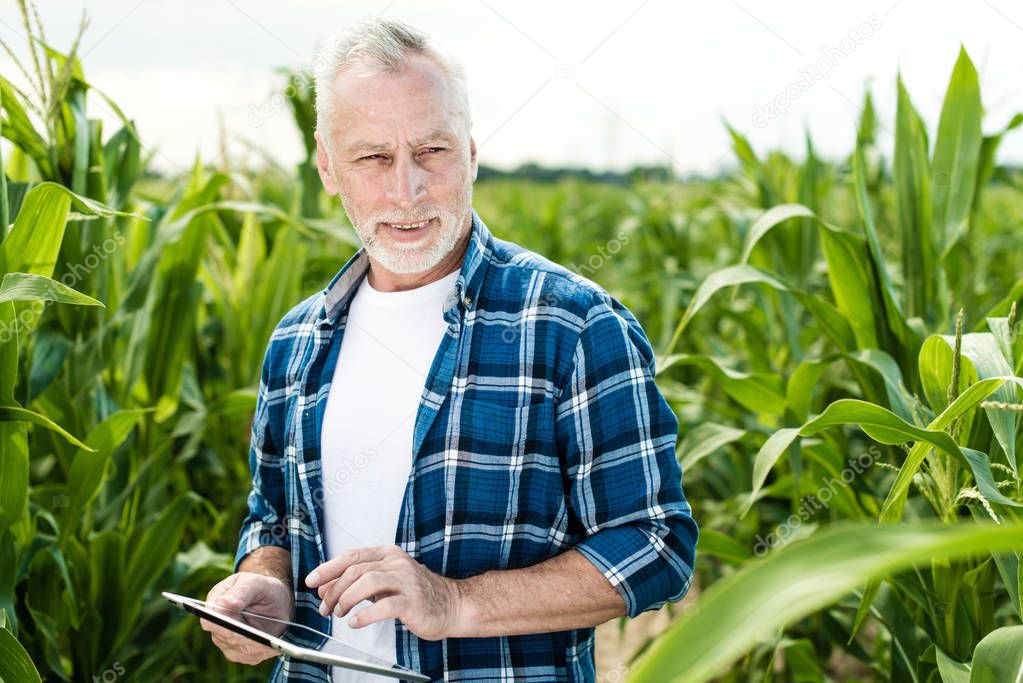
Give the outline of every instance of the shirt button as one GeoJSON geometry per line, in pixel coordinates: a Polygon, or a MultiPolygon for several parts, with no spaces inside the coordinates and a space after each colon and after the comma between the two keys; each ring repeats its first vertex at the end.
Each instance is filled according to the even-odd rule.
{"type": "Polygon", "coordinates": [[[472,304],[472,300],[469,296],[465,296],[462,301],[466,308],[471,308],[472,304]]]}

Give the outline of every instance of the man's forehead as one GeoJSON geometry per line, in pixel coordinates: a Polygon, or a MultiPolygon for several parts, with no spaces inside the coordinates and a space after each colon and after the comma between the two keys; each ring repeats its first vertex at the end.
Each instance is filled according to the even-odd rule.
{"type": "Polygon", "coordinates": [[[389,106],[420,106],[448,99],[451,94],[449,84],[439,66],[431,60],[418,56],[412,56],[404,65],[395,70],[382,70],[358,62],[336,74],[329,86],[340,105],[363,110],[377,102],[387,102],[389,106]]]}

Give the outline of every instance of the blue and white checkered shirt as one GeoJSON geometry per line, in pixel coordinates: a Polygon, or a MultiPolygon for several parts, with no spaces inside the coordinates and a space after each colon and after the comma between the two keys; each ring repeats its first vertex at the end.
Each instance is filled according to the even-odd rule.
{"type": "MultiPolygon", "coordinates": [[[[654,357],[649,341],[631,312],[595,283],[513,243],[495,238],[473,209],[472,233],[456,284],[441,313],[448,324],[426,381],[414,428],[412,465],[393,542],[436,574],[460,579],[490,570],[528,567],[574,547],[592,562],[623,597],[629,617],[682,598],[691,584],[698,529],[681,486],[681,473],[675,454],[679,422],[654,383],[654,357]]],[[[273,331],[263,363],[249,455],[253,481],[234,566],[258,546],[278,546],[290,550],[297,622],[330,633],[331,619],[318,614],[319,596],[304,584],[305,575],[325,560],[323,498],[334,491],[321,480],[320,438],[323,414],[347,316],[347,305],[369,267],[361,248],[323,289],[291,309],[273,331]]],[[[595,681],[594,628],[501,637],[422,640],[395,619],[397,663],[424,672],[432,681],[595,681]]],[[[270,681],[330,681],[327,667],[278,657],[270,681]]]]}

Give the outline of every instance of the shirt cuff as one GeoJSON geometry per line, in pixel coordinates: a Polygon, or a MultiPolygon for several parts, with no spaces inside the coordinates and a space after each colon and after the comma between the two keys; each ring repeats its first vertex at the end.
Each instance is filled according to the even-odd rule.
{"type": "Polygon", "coordinates": [[[628,523],[612,527],[605,527],[573,547],[592,562],[618,592],[625,602],[627,616],[632,618],[644,611],[655,610],[667,603],[679,600],[688,592],[692,579],[696,539],[696,523],[686,514],[678,517],[674,527],[668,528],[661,522],[628,523]]]}

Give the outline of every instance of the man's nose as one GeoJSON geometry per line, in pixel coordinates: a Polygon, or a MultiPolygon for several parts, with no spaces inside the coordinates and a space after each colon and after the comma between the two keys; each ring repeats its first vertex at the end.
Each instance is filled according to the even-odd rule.
{"type": "Polygon", "coordinates": [[[422,201],[427,194],[426,187],[427,172],[411,156],[403,155],[396,155],[389,177],[388,199],[402,208],[412,208],[422,201]]]}

